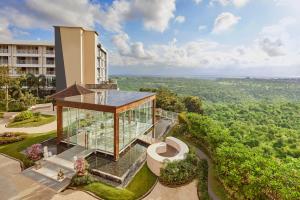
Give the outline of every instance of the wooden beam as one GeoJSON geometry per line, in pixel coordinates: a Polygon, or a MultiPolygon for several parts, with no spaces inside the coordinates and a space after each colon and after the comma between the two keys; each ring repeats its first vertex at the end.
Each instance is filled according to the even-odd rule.
{"type": "Polygon", "coordinates": [[[56,107],[57,111],[57,143],[60,143],[63,137],[63,119],[62,110],[62,106],[58,106],[56,107]]]}
{"type": "Polygon", "coordinates": [[[118,113],[114,113],[114,158],[116,162],[119,158],[119,115],[118,113]]]}
{"type": "Polygon", "coordinates": [[[157,97],[154,95],[152,96],[141,99],[137,101],[131,102],[127,104],[120,106],[116,108],[116,112],[118,113],[126,111],[130,109],[136,108],[138,106],[143,104],[144,103],[155,99],[157,97]]]}
{"type": "Polygon", "coordinates": [[[78,102],[74,102],[61,100],[57,100],[56,104],[65,107],[79,108],[80,109],[93,110],[97,111],[106,112],[114,113],[116,109],[116,107],[104,105],[94,104],[84,103],[78,102]]]}
{"type": "Polygon", "coordinates": [[[152,128],[153,126],[152,134],[152,138],[156,137],[155,136],[155,124],[156,118],[155,113],[156,115],[155,111],[156,113],[156,100],[155,97],[152,101],[152,128]]]}

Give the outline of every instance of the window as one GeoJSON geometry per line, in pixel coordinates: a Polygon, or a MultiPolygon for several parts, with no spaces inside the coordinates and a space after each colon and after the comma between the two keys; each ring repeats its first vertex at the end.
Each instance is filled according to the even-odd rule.
{"type": "Polygon", "coordinates": [[[53,65],[55,61],[54,58],[48,58],[47,56],[46,60],[46,64],[49,65],[53,65]]]}

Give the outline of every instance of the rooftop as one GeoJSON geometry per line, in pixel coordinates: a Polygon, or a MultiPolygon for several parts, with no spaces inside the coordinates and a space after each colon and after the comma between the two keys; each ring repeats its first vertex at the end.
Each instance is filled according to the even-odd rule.
{"type": "Polygon", "coordinates": [[[11,45],[9,44],[18,45],[30,45],[47,46],[54,46],[54,42],[52,41],[48,41],[32,40],[9,40],[5,41],[0,41],[0,44],[4,44],[11,45]]]}
{"type": "Polygon", "coordinates": [[[104,90],[94,93],[86,94],[73,96],[62,98],[58,98],[57,100],[59,101],[75,103],[81,103],[97,105],[112,107],[119,107],[127,105],[135,102],[155,95],[155,93],[145,92],[124,91],[112,90],[104,90]]]}

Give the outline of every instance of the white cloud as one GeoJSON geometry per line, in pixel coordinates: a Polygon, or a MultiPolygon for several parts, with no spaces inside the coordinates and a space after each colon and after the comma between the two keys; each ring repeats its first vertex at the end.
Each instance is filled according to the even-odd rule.
{"type": "Polygon", "coordinates": [[[132,11],[133,15],[135,15],[142,18],[144,23],[144,27],[149,30],[152,30],[160,32],[164,32],[168,27],[169,22],[174,16],[173,12],[177,9],[176,8],[175,0],[163,0],[165,1],[158,0],[151,0],[153,1],[145,0],[134,0],[133,3],[132,11]]]}
{"type": "Polygon", "coordinates": [[[0,40],[8,40],[12,38],[12,33],[9,29],[9,25],[8,20],[4,18],[0,18],[0,40]]]}
{"type": "Polygon", "coordinates": [[[229,30],[240,21],[241,18],[236,16],[231,13],[227,12],[223,12],[225,13],[222,13],[215,19],[214,26],[212,33],[218,34],[229,30]]]}
{"type": "Polygon", "coordinates": [[[202,31],[207,29],[207,26],[203,25],[200,25],[198,28],[199,31],[202,31]]]}
{"type": "Polygon", "coordinates": [[[233,4],[237,7],[242,7],[246,5],[249,1],[250,0],[233,0],[233,4]]]}
{"type": "Polygon", "coordinates": [[[155,0],[151,1],[145,0],[114,0],[111,5],[101,5],[95,1],[85,0],[46,0],[42,1],[38,0],[25,0],[25,3],[23,7],[10,5],[1,8],[0,14],[7,17],[9,24],[24,29],[40,28],[47,29],[52,29],[52,25],[58,25],[81,26],[85,28],[91,29],[95,27],[95,24],[99,24],[107,30],[114,32],[122,32],[123,28],[123,24],[130,20],[141,20],[141,21],[146,29],[161,32],[165,31],[168,27],[170,21],[174,16],[175,8],[176,10],[175,0],[163,0],[165,1],[155,0]]]}
{"type": "Polygon", "coordinates": [[[127,49],[128,54],[121,54],[122,50],[117,53],[115,52],[110,55],[114,59],[111,59],[112,65],[117,66],[138,67],[135,69],[153,68],[160,66],[162,70],[172,68],[182,69],[182,72],[190,70],[203,69],[204,71],[215,70],[214,72],[227,72],[234,69],[237,73],[244,71],[247,75],[248,71],[252,76],[259,72],[263,72],[278,76],[285,75],[291,76],[294,72],[300,74],[300,70],[296,67],[300,65],[298,45],[290,46],[293,40],[287,31],[297,22],[292,18],[285,18],[273,25],[264,27],[256,39],[253,39],[252,44],[246,46],[242,45],[224,45],[220,43],[208,40],[198,40],[185,43],[177,43],[177,39],[174,38],[166,44],[154,44],[146,46],[140,44],[140,53],[133,53],[132,47],[134,43],[126,39],[126,44],[124,49],[127,49]]]}
{"type": "Polygon", "coordinates": [[[201,0],[193,0],[195,3],[196,4],[198,5],[199,4],[203,1],[201,0]]]}
{"type": "Polygon", "coordinates": [[[144,46],[142,42],[130,42],[130,40],[129,36],[125,33],[120,33],[118,34],[113,36],[112,39],[113,44],[116,46],[119,53],[122,56],[133,58],[142,59],[146,59],[150,57],[150,54],[144,50],[144,46]]]}
{"type": "Polygon", "coordinates": [[[281,19],[277,24],[276,24],[269,26],[264,27],[262,30],[259,35],[258,42],[259,45],[266,54],[271,57],[282,56],[288,53],[288,50],[292,48],[291,46],[293,42],[292,41],[289,34],[288,30],[292,25],[296,24],[296,19],[289,17],[281,19]]]}
{"type": "Polygon", "coordinates": [[[178,23],[182,23],[185,22],[185,17],[183,16],[177,16],[174,21],[178,23]]]}
{"type": "Polygon", "coordinates": [[[232,5],[238,8],[240,8],[244,6],[248,3],[249,3],[250,0],[211,0],[210,3],[211,7],[212,6],[216,3],[221,4],[219,5],[225,6],[232,5]]]}

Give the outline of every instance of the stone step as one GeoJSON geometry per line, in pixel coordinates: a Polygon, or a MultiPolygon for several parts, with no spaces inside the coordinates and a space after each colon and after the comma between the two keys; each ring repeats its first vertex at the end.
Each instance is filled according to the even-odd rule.
{"type": "Polygon", "coordinates": [[[63,181],[59,182],[37,172],[31,168],[30,168],[23,171],[22,172],[23,175],[33,180],[50,188],[56,192],[58,193],[62,191],[67,188],[71,181],[71,179],[69,178],[65,178],[63,181]]]}
{"type": "Polygon", "coordinates": [[[64,179],[57,180],[57,177],[58,171],[55,170],[55,171],[45,167],[41,167],[40,169],[35,169],[33,168],[32,170],[38,173],[54,180],[58,182],[62,182],[64,179]]]}
{"type": "Polygon", "coordinates": [[[51,157],[46,159],[46,161],[50,162],[59,166],[61,166],[70,170],[74,171],[74,163],[64,159],[57,156],[53,156],[51,157]]]}

